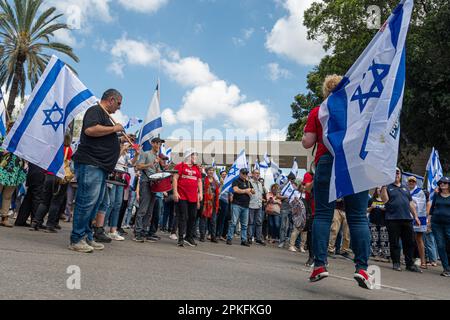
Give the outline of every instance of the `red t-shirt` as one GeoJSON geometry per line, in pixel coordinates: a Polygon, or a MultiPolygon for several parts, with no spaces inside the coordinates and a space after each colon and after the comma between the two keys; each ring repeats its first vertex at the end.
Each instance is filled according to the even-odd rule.
{"type": "Polygon", "coordinates": [[[195,166],[190,167],[186,163],[182,162],[175,166],[175,170],[177,170],[179,175],[178,182],[178,193],[181,200],[186,200],[192,203],[197,203],[198,199],[198,181],[202,179],[202,175],[198,167],[194,165],[195,166]]]}
{"type": "Polygon", "coordinates": [[[305,134],[306,133],[315,133],[317,136],[317,148],[315,158],[315,164],[317,165],[318,162],[321,156],[329,152],[326,146],[324,145],[323,140],[323,129],[321,124],[319,120],[319,113],[320,107],[315,107],[317,108],[312,109],[308,117],[306,125],[304,129],[305,134]]]}
{"type": "MultiPolygon", "coordinates": [[[[309,192],[305,191],[305,200],[309,203],[311,207],[312,214],[313,216],[315,212],[315,208],[313,196],[311,192],[309,192]]],[[[308,183],[312,183],[313,181],[313,176],[310,174],[312,173],[306,172],[303,179],[303,185],[307,184],[308,183]]]]}
{"type": "MultiPolygon", "coordinates": [[[[70,161],[72,158],[73,152],[71,147],[69,146],[70,147],[65,146],[64,149],[64,156],[67,150],[68,147],[67,157],[67,161],[68,160],[70,161]]],[[[54,175],[53,173],[46,171],[45,173],[49,175],[54,175]]]]}

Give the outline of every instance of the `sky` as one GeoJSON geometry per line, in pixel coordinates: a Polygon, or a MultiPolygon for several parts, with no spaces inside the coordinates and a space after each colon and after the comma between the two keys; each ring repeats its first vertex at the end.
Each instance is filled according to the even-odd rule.
{"type": "Polygon", "coordinates": [[[62,18],[74,29],[56,34],[57,40],[72,46],[80,59],[78,65],[62,54],[58,57],[74,66],[82,82],[99,98],[106,89],[113,88],[118,89],[124,97],[120,114],[115,117],[122,122],[133,116],[144,119],[159,77],[160,81],[161,108],[164,128],[162,137],[175,138],[181,129],[192,133],[196,124],[195,138],[204,138],[209,134],[227,138],[227,130],[238,129],[251,140],[255,139],[285,140],[287,125],[293,122],[290,106],[296,94],[306,92],[306,76],[325,54],[319,43],[306,40],[306,29],[302,24],[304,11],[314,0],[79,0],[75,6],[72,1],[60,0],[46,0],[46,6],[53,5],[66,16],[62,18]]]}

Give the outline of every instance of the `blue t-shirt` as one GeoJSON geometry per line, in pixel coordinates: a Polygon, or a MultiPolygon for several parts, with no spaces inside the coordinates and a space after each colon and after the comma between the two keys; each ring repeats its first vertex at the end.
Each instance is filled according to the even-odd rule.
{"type": "Polygon", "coordinates": [[[412,200],[412,198],[408,188],[402,185],[399,187],[394,184],[392,184],[387,187],[387,192],[389,197],[389,201],[385,205],[386,210],[385,215],[385,220],[413,220],[413,217],[410,211],[410,203],[412,200]]]}
{"type": "Polygon", "coordinates": [[[430,215],[432,215],[432,222],[434,223],[445,224],[449,224],[450,226],[450,197],[445,198],[440,195],[441,194],[436,194],[433,203],[432,207],[430,211],[430,215]]]}

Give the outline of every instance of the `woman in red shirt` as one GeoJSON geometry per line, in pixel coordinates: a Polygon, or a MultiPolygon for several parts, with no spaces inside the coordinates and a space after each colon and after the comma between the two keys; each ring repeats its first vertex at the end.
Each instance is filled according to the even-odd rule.
{"type": "Polygon", "coordinates": [[[175,166],[176,173],[173,178],[174,201],[177,203],[177,207],[178,233],[178,246],[183,247],[185,243],[191,246],[196,246],[194,239],[194,230],[197,211],[200,207],[200,203],[203,199],[202,180],[202,175],[200,169],[196,164],[198,153],[193,149],[188,149],[184,155],[184,161],[175,166]],[[186,235],[186,239],[184,241],[184,235],[186,235]]]}
{"type": "MultiPolygon", "coordinates": [[[[319,117],[320,107],[316,107],[309,114],[302,141],[303,146],[308,149],[317,144],[317,152],[315,157],[316,171],[314,177],[314,191],[315,212],[314,216],[312,236],[314,259],[314,269],[310,277],[311,282],[318,281],[329,276],[326,266],[327,264],[327,250],[330,234],[330,230],[335,208],[335,202],[329,202],[329,192],[331,176],[333,164],[333,157],[323,142],[323,129],[319,117]]],[[[354,277],[360,286],[367,289],[373,289],[372,279],[367,272],[370,249],[370,237],[369,226],[366,212],[368,197],[368,191],[344,197],[347,220],[350,228],[352,247],[355,257],[354,261],[356,266],[354,277]]],[[[327,99],[334,90],[338,91],[345,89],[338,87],[343,78],[340,76],[332,75],[326,77],[323,87],[323,93],[324,99],[327,99]]],[[[333,108],[332,99],[328,99],[327,103],[329,108],[333,108]]]]}

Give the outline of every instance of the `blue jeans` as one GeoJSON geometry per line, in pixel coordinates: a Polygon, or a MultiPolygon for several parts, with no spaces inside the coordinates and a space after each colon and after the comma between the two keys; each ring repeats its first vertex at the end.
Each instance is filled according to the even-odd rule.
{"type": "Polygon", "coordinates": [[[291,211],[285,210],[281,210],[281,214],[280,215],[281,219],[280,232],[280,243],[284,243],[287,239],[288,242],[290,238],[289,235],[290,219],[291,211]]]}
{"type": "Polygon", "coordinates": [[[254,237],[255,237],[256,241],[262,241],[262,226],[264,217],[262,208],[256,209],[251,209],[250,207],[249,212],[248,236],[249,241],[250,240],[254,237]]]}
{"type": "Polygon", "coordinates": [[[86,237],[88,241],[93,241],[93,234],[91,226],[92,221],[94,220],[106,187],[106,180],[107,174],[104,170],[94,166],[81,164],[75,162],[75,174],[77,179],[78,187],[76,195],[74,212],[73,217],[73,227],[71,235],[71,244],[77,244],[86,237]]]}
{"type": "Polygon", "coordinates": [[[438,255],[437,250],[435,238],[433,232],[429,232],[431,233],[424,233],[423,236],[425,247],[426,252],[427,262],[437,262],[438,255]]]}
{"type": "Polygon", "coordinates": [[[239,219],[241,226],[241,242],[246,242],[247,240],[247,229],[249,212],[249,208],[245,208],[235,204],[232,204],[232,218],[230,226],[228,231],[227,240],[232,240],[235,230],[237,222],[238,218],[239,219]]]}
{"type": "Polygon", "coordinates": [[[448,261],[447,247],[450,243],[450,224],[434,223],[432,217],[432,229],[436,242],[438,251],[444,271],[450,272],[449,259],[448,261]]]}
{"type": "Polygon", "coordinates": [[[162,212],[164,204],[164,202],[163,198],[156,197],[156,199],[153,213],[152,220],[150,225],[149,234],[152,235],[156,235],[157,231],[158,231],[160,218],[162,217],[162,212]]]}
{"type": "Polygon", "coordinates": [[[129,196],[128,203],[126,211],[124,220],[125,222],[125,226],[129,226],[131,220],[132,214],[132,212],[134,205],[136,197],[136,192],[134,191],[130,191],[129,196]]]}
{"type": "MultiPolygon", "coordinates": [[[[315,258],[315,267],[320,267],[325,265],[327,261],[327,251],[332,221],[334,214],[335,202],[329,203],[329,189],[333,162],[333,158],[331,154],[325,154],[319,160],[314,178],[314,196],[316,205],[313,226],[313,250],[315,258]]],[[[362,269],[367,270],[368,266],[368,260],[370,253],[370,233],[368,219],[366,214],[368,199],[368,191],[364,191],[344,198],[347,221],[349,226],[352,244],[352,249],[355,255],[355,260],[356,270],[362,269]]]]}
{"type": "Polygon", "coordinates": [[[109,205],[107,210],[106,210],[104,226],[108,226],[111,228],[117,228],[118,224],[120,209],[122,204],[124,187],[122,186],[113,185],[112,188],[107,188],[107,192],[109,193],[109,205]]]}
{"type": "Polygon", "coordinates": [[[270,234],[272,238],[272,240],[278,240],[280,237],[280,232],[281,216],[279,215],[268,215],[269,219],[269,226],[270,234]]]}

